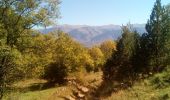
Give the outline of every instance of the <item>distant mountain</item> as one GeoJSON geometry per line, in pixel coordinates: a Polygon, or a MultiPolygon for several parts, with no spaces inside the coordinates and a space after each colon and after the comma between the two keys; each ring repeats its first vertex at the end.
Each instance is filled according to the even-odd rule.
{"type": "MultiPolygon", "coordinates": [[[[117,25],[112,25],[96,26],[80,25],[59,25],[51,28],[45,29],[40,30],[40,32],[44,33],[48,33],[53,31],[60,30],[67,33],[76,40],[83,44],[87,45],[85,46],[90,46],[96,44],[98,44],[106,40],[115,40],[119,37],[121,36],[121,26],[117,25]]],[[[133,25],[134,29],[135,29],[140,33],[144,33],[145,31],[145,24],[135,24],[133,25]]]]}

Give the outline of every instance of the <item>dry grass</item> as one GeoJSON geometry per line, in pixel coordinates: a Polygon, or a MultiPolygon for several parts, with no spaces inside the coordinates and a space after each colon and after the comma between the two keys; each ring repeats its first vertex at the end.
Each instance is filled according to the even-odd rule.
{"type": "MultiPolygon", "coordinates": [[[[52,87],[42,88],[45,83],[46,85],[46,81],[45,80],[35,79],[32,79],[28,80],[24,80],[16,83],[11,86],[16,89],[13,91],[7,94],[6,95],[3,99],[4,100],[64,100],[72,95],[73,90],[77,89],[72,85],[71,85],[57,86],[57,85],[52,87]]],[[[96,73],[78,73],[76,77],[77,77],[79,81],[87,86],[94,86],[92,87],[99,85],[101,81],[101,77],[102,73],[100,72],[96,73]],[[79,79],[78,77],[79,75],[79,79]]]]}
{"type": "MultiPolygon", "coordinates": [[[[42,85],[38,85],[38,88],[34,89],[36,90],[31,90],[30,87],[36,84],[44,84],[47,82],[44,80],[40,80],[32,79],[34,80],[29,80],[21,81],[17,83],[14,84],[13,87],[23,89],[23,91],[16,91],[9,93],[5,96],[3,100],[64,100],[72,95],[73,95],[73,90],[77,89],[73,86],[74,85],[69,84],[62,86],[55,86],[43,89],[39,87],[42,85]]],[[[144,80],[140,82],[135,83],[133,87],[125,89],[126,90],[121,90],[117,92],[112,92],[110,95],[106,96],[101,96],[97,99],[104,100],[170,100],[170,87],[168,84],[166,87],[162,88],[156,88],[155,85],[152,84],[153,79],[155,79],[156,78],[152,77],[151,78],[144,80]]],[[[102,73],[100,72],[96,72],[98,73],[81,73],[77,74],[77,78],[79,75],[79,79],[82,83],[91,88],[97,89],[101,84],[102,80],[102,73]]],[[[97,91],[95,92],[101,93],[105,93],[113,87],[109,86],[107,87],[109,88],[105,88],[101,91],[97,91]]],[[[162,77],[166,75],[160,74],[161,75],[158,75],[162,77]]],[[[93,96],[95,96],[96,95],[90,94],[88,95],[93,96]]],[[[90,99],[88,100],[92,100],[94,99],[90,99]]]]}

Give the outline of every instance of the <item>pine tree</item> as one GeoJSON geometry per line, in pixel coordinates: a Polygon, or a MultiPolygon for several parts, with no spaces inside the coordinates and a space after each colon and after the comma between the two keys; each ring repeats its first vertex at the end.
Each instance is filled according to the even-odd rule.
{"type": "Polygon", "coordinates": [[[138,33],[131,28],[131,26],[127,25],[129,26],[123,26],[122,29],[122,37],[118,41],[116,49],[116,52],[112,55],[111,59],[109,59],[106,63],[104,69],[103,67],[104,79],[111,79],[116,81],[127,82],[131,81],[132,78],[134,73],[133,74],[134,70],[133,65],[134,60],[133,58],[135,54],[139,44],[139,37],[138,33]]]}
{"type": "Polygon", "coordinates": [[[156,1],[149,19],[146,25],[147,36],[147,41],[145,45],[149,47],[147,51],[146,52],[150,53],[149,56],[150,59],[149,60],[148,66],[151,66],[151,70],[158,71],[162,69],[162,68],[166,66],[165,62],[167,58],[167,56],[166,58],[167,52],[166,43],[168,42],[169,32],[169,26],[168,19],[169,19],[166,13],[164,8],[161,4],[161,0],[156,0],[156,1]]]}

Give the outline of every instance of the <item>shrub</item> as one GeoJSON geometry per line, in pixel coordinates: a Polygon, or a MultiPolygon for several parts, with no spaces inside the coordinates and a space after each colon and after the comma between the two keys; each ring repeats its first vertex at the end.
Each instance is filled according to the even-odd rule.
{"type": "Polygon", "coordinates": [[[65,82],[65,78],[68,74],[67,73],[67,68],[64,66],[62,66],[56,63],[53,63],[51,64],[46,68],[44,77],[43,78],[47,80],[51,83],[57,83],[61,84],[65,82]]]}

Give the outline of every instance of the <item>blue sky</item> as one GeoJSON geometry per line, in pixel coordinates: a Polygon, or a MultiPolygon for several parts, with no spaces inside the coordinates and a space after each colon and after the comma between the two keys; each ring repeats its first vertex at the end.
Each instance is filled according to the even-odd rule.
{"type": "MultiPolygon", "coordinates": [[[[62,24],[81,25],[102,25],[113,24],[117,25],[126,24],[127,22],[136,23],[143,24],[141,23],[146,23],[147,19],[148,19],[152,9],[155,0],[62,0],[62,2],[60,6],[61,19],[58,19],[58,24],[62,24]]],[[[163,5],[170,3],[170,0],[162,0],[162,4],[165,4],[163,5]]]]}

